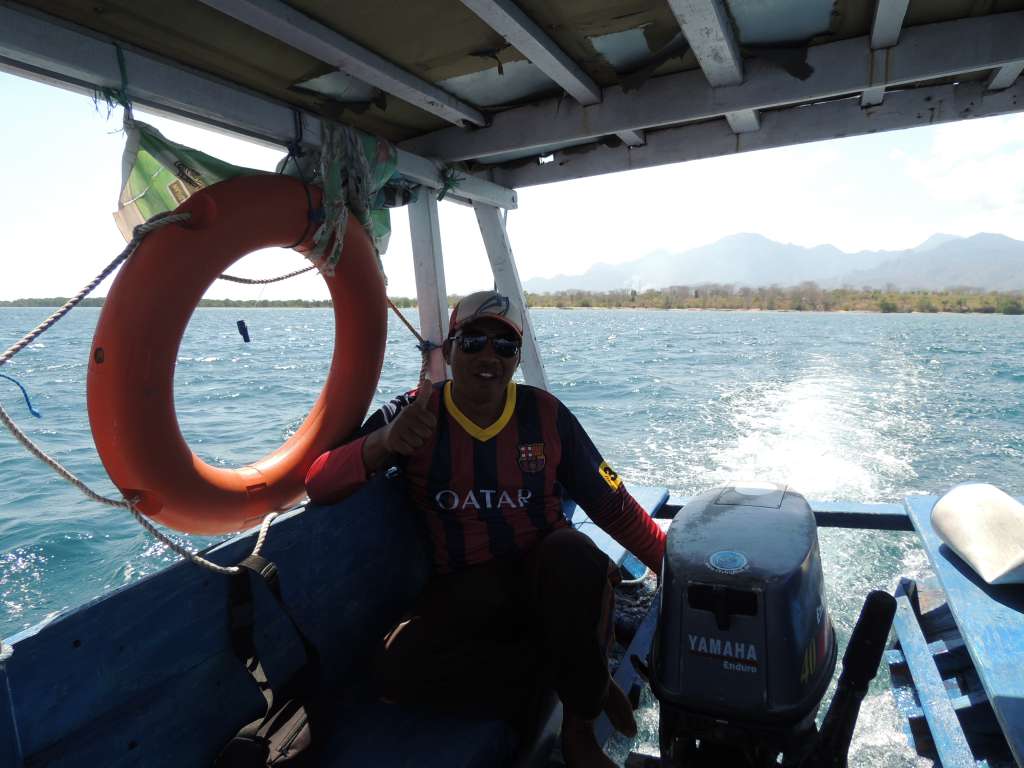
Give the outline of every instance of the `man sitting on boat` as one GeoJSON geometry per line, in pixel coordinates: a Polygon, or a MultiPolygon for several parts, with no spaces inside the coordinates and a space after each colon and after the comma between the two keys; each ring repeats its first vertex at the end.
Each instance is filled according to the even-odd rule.
{"type": "Polygon", "coordinates": [[[453,379],[434,385],[426,378],[416,391],[400,396],[373,413],[351,442],[319,456],[306,476],[307,491],[314,503],[332,503],[355,491],[372,473],[396,464],[403,467],[410,499],[422,514],[432,544],[434,575],[411,614],[385,637],[377,663],[383,697],[407,705],[520,720],[537,695],[538,683],[554,688],[564,704],[562,750],[569,766],[612,766],[593,735],[593,722],[604,710],[616,729],[633,736],[637,729],[628,700],[608,675],[607,654],[612,632],[616,569],[588,537],[572,528],[562,512],[562,489],[602,528],[655,572],[660,571],[665,537],[604,460],[573,414],[551,393],[511,381],[521,356],[522,312],[501,294],[486,290],[466,297],[454,307],[444,351],[453,379]]]}

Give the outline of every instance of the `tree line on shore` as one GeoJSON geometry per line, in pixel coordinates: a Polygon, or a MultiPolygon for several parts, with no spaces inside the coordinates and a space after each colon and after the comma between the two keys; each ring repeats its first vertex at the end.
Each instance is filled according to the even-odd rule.
{"type": "Polygon", "coordinates": [[[805,282],[793,287],[774,286],[757,288],[724,284],[680,286],[642,291],[624,289],[604,292],[568,291],[540,294],[526,293],[527,303],[532,307],[589,307],[612,308],[772,310],[797,311],[859,311],[888,313],[937,312],[1024,314],[1024,292],[994,292],[966,287],[935,291],[901,291],[890,285],[883,290],[868,287],[857,289],[851,288],[825,289],[812,282],[805,282]]]}
{"type": "MultiPolygon", "coordinates": [[[[857,311],[891,313],[933,312],[1024,314],[1024,292],[995,292],[965,287],[938,291],[901,291],[890,285],[886,289],[860,288],[823,289],[811,281],[791,287],[774,286],[758,288],[730,285],[677,286],[641,291],[625,289],[602,292],[571,290],[549,293],[525,293],[529,307],[576,308],[708,309],[782,311],[857,311]]],[[[265,300],[202,299],[200,307],[257,308],[322,308],[331,306],[330,300],[265,300]]],[[[61,305],[68,299],[61,297],[0,301],[0,306],[31,307],[51,307],[61,305]]],[[[392,303],[401,308],[413,308],[417,306],[415,298],[392,297],[392,303]]],[[[82,306],[102,307],[102,297],[83,300],[82,306]]],[[[448,302],[453,305],[460,297],[452,294],[448,302]]]]}
{"type": "MultiPolygon", "coordinates": [[[[202,299],[199,303],[199,307],[244,308],[327,308],[332,306],[331,300],[310,300],[300,299],[278,300],[265,300],[202,299]]],[[[0,300],[0,307],[59,307],[67,301],[67,297],[50,297],[48,298],[29,298],[10,300],[0,300]]],[[[416,307],[416,299],[400,297],[394,297],[390,300],[400,308],[416,307]]],[[[85,307],[103,307],[104,298],[86,298],[78,305],[85,307]]]]}

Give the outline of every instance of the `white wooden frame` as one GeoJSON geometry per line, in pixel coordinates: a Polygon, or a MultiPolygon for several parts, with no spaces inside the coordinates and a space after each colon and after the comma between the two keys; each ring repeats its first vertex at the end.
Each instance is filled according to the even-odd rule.
{"type": "MultiPolygon", "coordinates": [[[[585,71],[577,64],[530,18],[523,12],[513,0],[462,0],[463,4],[503,37],[542,72],[561,87],[582,105],[591,105],[599,102],[602,97],[601,89],[585,71]]],[[[628,146],[639,146],[644,143],[642,131],[626,130],[616,134],[628,146]]]]}
{"type": "MultiPolygon", "coordinates": [[[[201,73],[122,44],[126,69],[129,75],[128,92],[133,101],[151,110],[209,128],[220,129],[281,149],[295,137],[295,108],[205,73],[201,73]]],[[[122,83],[114,43],[76,26],[41,15],[0,4],[0,69],[90,95],[100,88],[118,88],[122,83]]],[[[517,207],[516,192],[468,175],[450,197],[465,202],[481,201],[508,209],[517,207]]],[[[399,149],[398,171],[412,180],[434,190],[443,188],[443,164],[399,149]]],[[[299,110],[304,126],[304,143],[313,146],[321,145],[319,117],[299,110]]]]}
{"type": "Polygon", "coordinates": [[[544,164],[531,164],[512,169],[495,169],[489,174],[496,182],[517,188],[628,170],[651,167],[750,151],[962,120],[965,115],[981,117],[1020,112],[1024,107],[1024,79],[1004,90],[988,90],[984,81],[910,89],[887,93],[884,104],[872,109],[862,110],[858,96],[808,107],[795,107],[761,113],[761,130],[754,133],[734,134],[724,119],[647,132],[646,146],[625,151],[621,148],[598,147],[587,153],[554,153],[552,161],[544,164]],[[815,113],[813,121],[805,113],[811,110],[815,113]]]}
{"type": "Polygon", "coordinates": [[[870,77],[873,82],[881,83],[864,90],[860,103],[864,107],[878,106],[884,101],[886,71],[888,67],[889,58],[887,49],[897,45],[910,0],[877,0],[870,39],[872,52],[870,77]]]}
{"type": "Polygon", "coordinates": [[[561,87],[581,104],[587,105],[597,103],[601,100],[601,90],[588,74],[577,64],[531,19],[511,0],[461,0],[462,3],[522,54],[542,72],[561,87]]]}
{"type": "Polygon", "coordinates": [[[742,110],[769,110],[804,104],[803,115],[809,125],[816,121],[819,103],[858,94],[875,85],[898,86],[996,68],[1024,60],[1024,10],[905,28],[897,45],[889,50],[884,82],[871,79],[871,50],[866,36],[810,47],[807,60],[814,73],[802,81],[769,63],[756,59],[745,62],[745,81],[738,85],[714,89],[701,71],[690,71],[651,79],[635,92],[624,92],[620,86],[604,88],[602,102],[586,107],[556,98],[495,114],[490,126],[469,132],[451,127],[401,143],[404,149],[448,161],[482,159],[501,153],[541,149],[549,145],[583,143],[624,130],[663,128],[691,122],[704,121],[742,110]]]}
{"type": "Polygon", "coordinates": [[[425,340],[437,346],[431,351],[427,371],[434,383],[449,378],[449,370],[440,348],[448,334],[449,316],[437,200],[430,190],[421,187],[416,200],[409,204],[409,217],[421,334],[425,340]]]}
{"type": "MultiPolygon", "coordinates": [[[[427,189],[421,189],[418,198],[408,206],[421,333],[424,338],[438,347],[431,352],[427,370],[434,383],[450,377],[450,369],[445,362],[440,347],[448,335],[450,310],[448,306],[437,199],[427,189]]],[[[505,226],[500,208],[483,203],[474,203],[475,211],[497,290],[508,297],[521,310],[524,319],[521,364],[526,384],[548,389],[548,381],[541,357],[505,226]]]]}
{"type": "Polygon", "coordinates": [[[1000,90],[1008,88],[1012,86],[1024,71],[1024,59],[1004,66],[994,71],[988,82],[988,88],[992,90],[1000,90]]]}
{"type": "Polygon", "coordinates": [[[549,386],[545,369],[541,358],[533,326],[514,259],[506,228],[499,209],[482,203],[475,203],[474,208],[494,277],[497,290],[518,305],[524,319],[521,365],[526,383],[547,390],[549,386]]]}
{"type": "Polygon", "coordinates": [[[709,83],[714,87],[736,85],[743,81],[743,62],[727,11],[723,0],[667,0],[688,43],[709,83]]]}
{"type": "Polygon", "coordinates": [[[472,106],[432,84],[412,74],[278,0],[198,0],[204,4],[316,58],[364,82],[457,125],[467,123],[479,126],[486,124],[486,117],[472,106]]]}
{"type": "MultiPolygon", "coordinates": [[[[714,87],[738,85],[744,80],[743,62],[740,49],[723,0],[668,0],[682,31],[710,85],[714,87]]],[[[725,118],[733,132],[739,134],[757,131],[760,127],[758,112],[754,108],[725,113],[725,118]]]]}
{"type": "MultiPolygon", "coordinates": [[[[122,45],[126,69],[129,73],[128,91],[132,100],[148,109],[199,125],[240,135],[266,145],[282,148],[295,137],[295,116],[302,120],[304,144],[315,147],[321,143],[319,118],[238,86],[122,45]]],[[[114,43],[72,25],[38,14],[0,5],[0,69],[88,95],[100,87],[120,88],[121,78],[114,43]]],[[[444,184],[441,163],[398,149],[398,171],[421,186],[418,199],[408,207],[422,336],[438,345],[446,338],[449,319],[436,195],[444,184]]],[[[517,208],[516,192],[466,174],[456,189],[449,192],[447,199],[464,204],[481,203],[496,210],[517,208]]],[[[432,354],[429,371],[436,382],[449,376],[439,349],[432,354]]]]}

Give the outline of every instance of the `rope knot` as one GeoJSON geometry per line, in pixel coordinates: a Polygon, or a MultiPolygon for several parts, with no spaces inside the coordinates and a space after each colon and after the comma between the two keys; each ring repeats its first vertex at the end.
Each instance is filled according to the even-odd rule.
{"type": "Polygon", "coordinates": [[[462,175],[461,177],[452,166],[446,166],[442,172],[442,187],[437,198],[439,202],[444,200],[447,195],[458,187],[465,179],[462,175]]]}

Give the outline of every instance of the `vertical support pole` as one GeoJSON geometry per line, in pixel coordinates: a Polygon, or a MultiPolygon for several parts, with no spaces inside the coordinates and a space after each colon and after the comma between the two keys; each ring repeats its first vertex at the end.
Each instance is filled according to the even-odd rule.
{"type": "Polygon", "coordinates": [[[507,296],[523,310],[524,332],[521,362],[525,379],[528,384],[548,390],[549,386],[545,370],[539,352],[530,316],[526,308],[522,286],[514,260],[506,229],[498,208],[481,203],[473,203],[479,225],[498,291],[507,296]]]}
{"type": "Polygon", "coordinates": [[[12,768],[20,768],[23,764],[23,757],[6,666],[13,653],[13,647],[0,640],[0,760],[6,767],[8,759],[12,768]],[[8,754],[9,758],[1,757],[8,754]]]}
{"type": "MultiPolygon", "coordinates": [[[[417,200],[409,205],[409,215],[421,334],[425,340],[440,346],[447,336],[449,315],[441,244],[437,201],[432,190],[421,186],[417,200]]],[[[446,364],[439,347],[430,353],[428,372],[433,382],[438,382],[449,378],[446,364]]]]}

